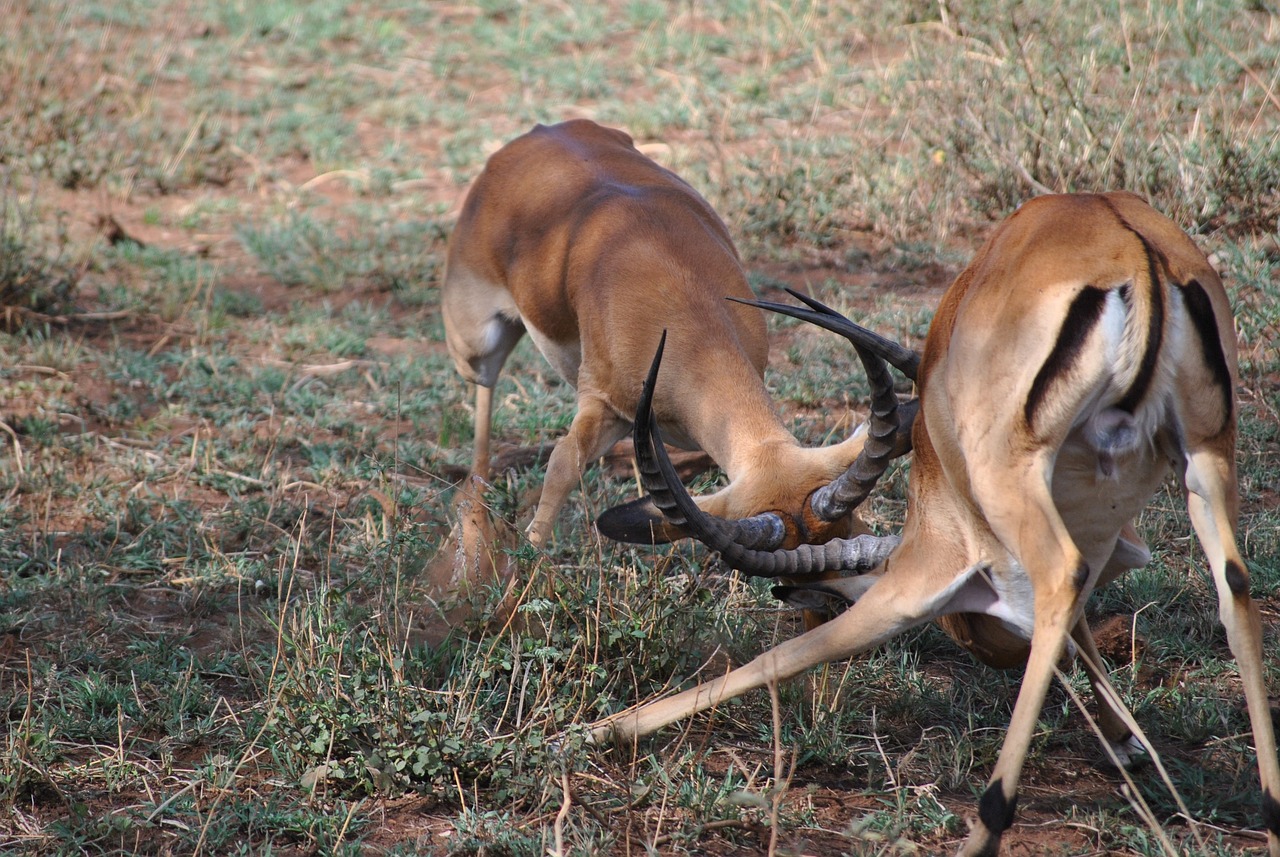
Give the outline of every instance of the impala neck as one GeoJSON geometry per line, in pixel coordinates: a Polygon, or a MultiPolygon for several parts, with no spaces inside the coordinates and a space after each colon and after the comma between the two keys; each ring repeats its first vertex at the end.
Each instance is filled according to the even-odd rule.
{"type": "Polygon", "coordinates": [[[714,374],[719,395],[709,395],[702,391],[713,388],[694,384],[689,387],[691,401],[685,403],[688,413],[679,421],[685,426],[693,441],[713,458],[732,482],[759,466],[760,460],[765,451],[799,449],[798,444],[779,418],[763,382],[746,361],[722,361],[721,366],[707,373],[714,374]]]}

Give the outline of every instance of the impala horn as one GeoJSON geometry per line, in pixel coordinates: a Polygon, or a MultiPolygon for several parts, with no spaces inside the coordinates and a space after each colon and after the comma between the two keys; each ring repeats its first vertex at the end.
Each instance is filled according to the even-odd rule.
{"type": "Polygon", "coordinates": [[[808,308],[763,301],[738,301],[757,307],[803,320],[844,336],[855,348],[866,372],[872,395],[868,437],[861,453],[842,475],[811,495],[810,507],[819,520],[834,521],[847,515],[867,498],[893,458],[910,451],[910,434],[918,406],[918,399],[899,407],[886,359],[913,381],[917,376],[920,357],[916,352],[856,324],[821,302],[788,288],[787,292],[805,304],[808,308]]]}
{"type": "MultiPolygon", "coordinates": [[[[611,539],[635,544],[659,544],[670,540],[659,533],[648,520],[650,512],[638,516],[634,510],[647,510],[656,506],[652,498],[646,496],[607,510],[600,515],[596,523],[601,532],[606,532],[611,539]]],[[[735,520],[720,519],[735,541],[747,548],[768,551],[781,547],[787,537],[786,527],[781,517],[774,512],[765,512],[751,517],[735,520]]],[[[667,333],[664,329],[642,394],[644,413],[652,413],[652,398],[656,380],[656,366],[660,361],[665,348],[667,333]]],[[[649,436],[646,423],[644,433],[637,428],[634,435],[636,445],[649,436]]],[[[682,526],[678,520],[658,509],[668,522],[676,526],[682,526]]],[[[646,491],[652,492],[653,484],[644,484],[646,491]]],[[[636,420],[639,427],[642,416],[638,411],[636,420]]],[[[678,475],[673,477],[679,483],[678,475]]]]}
{"type": "MultiPolygon", "coordinates": [[[[665,331],[643,387],[636,414],[634,436],[638,467],[642,483],[656,505],[672,524],[683,528],[710,548],[718,552],[728,565],[748,575],[767,577],[800,577],[838,570],[859,573],[869,570],[884,561],[900,541],[896,536],[879,537],[866,535],[848,539],[836,539],[821,545],[803,544],[791,550],[758,549],[747,545],[742,521],[726,521],[703,512],[685,490],[666,452],[652,407],[652,400],[665,342],[665,331]]],[[[884,363],[872,352],[859,352],[863,359],[878,363],[883,371],[884,363]]],[[[891,409],[885,419],[896,427],[896,411],[891,409]]]]}

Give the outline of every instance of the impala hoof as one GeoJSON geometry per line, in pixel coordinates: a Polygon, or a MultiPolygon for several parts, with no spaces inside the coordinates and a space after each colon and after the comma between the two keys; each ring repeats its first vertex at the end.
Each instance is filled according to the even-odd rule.
{"type": "Polygon", "coordinates": [[[1150,754],[1148,748],[1131,733],[1126,739],[1117,742],[1107,741],[1111,752],[1105,756],[1104,762],[1109,766],[1114,766],[1118,761],[1120,769],[1131,770],[1140,767],[1150,761],[1150,754]]]}

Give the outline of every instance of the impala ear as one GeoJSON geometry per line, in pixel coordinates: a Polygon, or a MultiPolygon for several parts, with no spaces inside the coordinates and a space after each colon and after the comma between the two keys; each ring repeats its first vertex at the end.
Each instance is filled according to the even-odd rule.
{"type": "Polygon", "coordinates": [[[664,544],[689,536],[683,529],[670,524],[650,498],[643,497],[606,510],[597,518],[595,525],[598,532],[613,540],[634,544],[664,544]]]}
{"type": "Polygon", "coordinates": [[[880,577],[871,575],[858,574],[851,576],[831,578],[793,585],[779,585],[772,587],[771,592],[775,598],[793,608],[823,612],[833,615],[856,603],[880,577]]]}

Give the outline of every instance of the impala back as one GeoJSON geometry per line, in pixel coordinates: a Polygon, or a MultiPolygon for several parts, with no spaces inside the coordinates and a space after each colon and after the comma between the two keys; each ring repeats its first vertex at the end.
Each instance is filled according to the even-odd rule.
{"type": "Polygon", "coordinates": [[[444,298],[447,315],[461,319],[481,313],[484,318],[447,328],[448,343],[460,373],[473,382],[492,387],[505,356],[493,345],[526,329],[551,365],[575,387],[601,397],[618,415],[631,420],[647,364],[664,329],[669,329],[669,353],[687,369],[690,387],[715,390],[721,401],[675,394],[671,384],[659,387],[657,410],[677,431],[675,440],[705,448],[717,445],[712,438],[690,436],[724,429],[714,414],[742,412],[733,398],[766,399],[761,380],[769,349],[762,312],[725,299],[753,297],[726,227],[708,204],[684,181],[637,151],[625,133],[580,120],[549,127],[539,126],[496,153],[470,191],[451,242],[444,298]]]}

